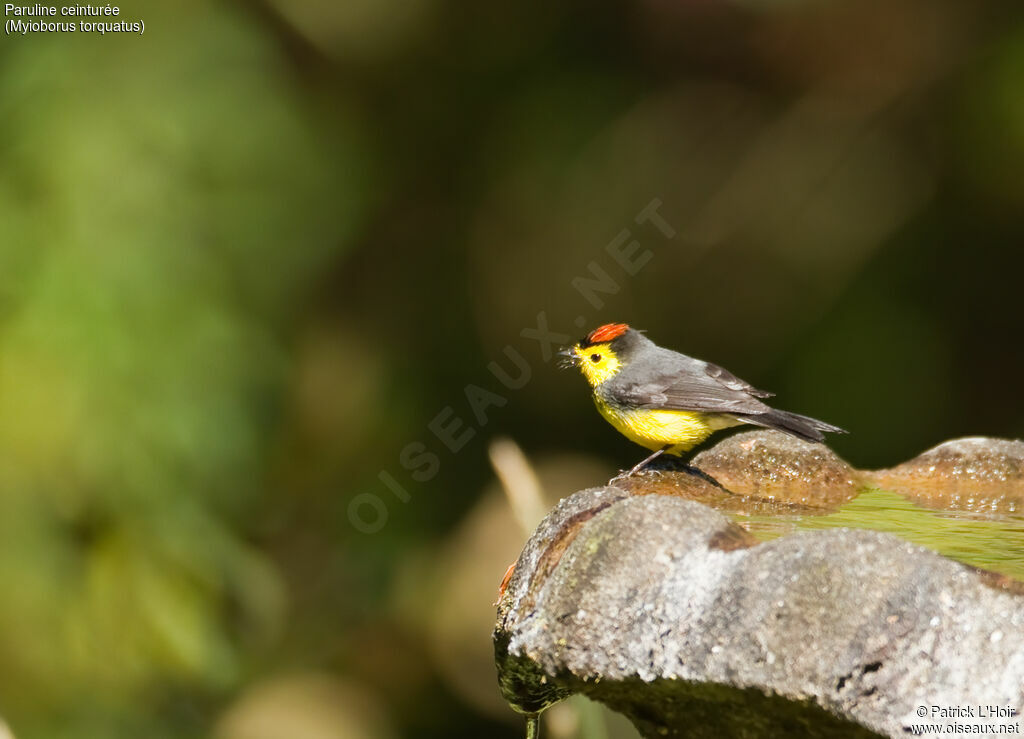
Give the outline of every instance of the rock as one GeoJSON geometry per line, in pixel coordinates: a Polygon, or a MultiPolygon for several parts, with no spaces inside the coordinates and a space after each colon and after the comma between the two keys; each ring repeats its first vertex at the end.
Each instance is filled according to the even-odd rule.
{"type": "Polygon", "coordinates": [[[738,494],[774,501],[816,508],[834,509],[856,496],[861,485],[860,474],[824,444],[808,442],[778,431],[764,429],[735,434],[694,457],[693,465],[716,479],[725,487],[738,494]]]}
{"type": "MultiPolygon", "coordinates": [[[[798,736],[906,736],[909,726],[931,720],[931,706],[1005,706],[1024,712],[1024,597],[990,586],[992,580],[962,565],[888,535],[868,531],[840,530],[800,533],[759,544],[720,513],[672,495],[628,495],[617,487],[582,491],[562,501],[542,523],[525,548],[499,607],[493,642],[503,696],[519,710],[530,714],[571,693],[581,692],[626,714],[645,737],[798,736]],[[927,717],[916,714],[925,705],[927,717]]],[[[1019,716],[991,721],[1021,721],[1019,716]]]]}
{"type": "Polygon", "coordinates": [[[983,437],[970,437],[945,442],[896,467],[870,473],[871,483],[879,488],[900,494],[924,506],[947,509],[1007,513],[1024,512],[1024,442],[983,437]]]}
{"type": "MultiPolygon", "coordinates": [[[[545,583],[549,574],[558,566],[562,556],[586,522],[616,502],[628,497],[628,493],[622,489],[610,487],[586,490],[564,499],[546,516],[530,539],[517,561],[511,578],[499,602],[499,622],[502,614],[518,616],[522,612],[528,613],[537,598],[536,588],[545,583]]],[[[571,694],[572,690],[555,684],[529,659],[519,659],[507,649],[508,630],[497,629],[494,635],[496,659],[499,667],[499,682],[504,696],[517,711],[528,714],[538,712],[571,694]],[[511,701],[507,696],[519,696],[511,701]]]]}
{"type": "Polygon", "coordinates": [[[658,460],[646,474],[634,476],[616,484],[637,494],[674,495],[703,503],[716,509],[746,514],[784,515],[789,514],[822,514],[834,511],[857,495],[863,484],[862,475],[825,445],[807,442],[778,431],[764,429],[735,434],[696,455],[689,464],[719,482],[720,488],[685,470],[674,459],[658,460]]]}

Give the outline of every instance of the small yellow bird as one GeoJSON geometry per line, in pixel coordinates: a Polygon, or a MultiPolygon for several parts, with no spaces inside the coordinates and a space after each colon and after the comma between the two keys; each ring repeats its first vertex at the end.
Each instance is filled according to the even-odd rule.
{"type": "Polygon", "coordinates": [[[809,417],[771,408],[759,399],[774,395],[755,388],[723,368],[658,346],[626,323],[605,324],[559,353],[565,360],[564,366],[578,366],[593,390],[593,399],[601,415],[628,439],[655,452],[630,469],[624,476],[633,475],[663,453],[681,456],[719,430],[743,424],[751,424],[775,429],[812,442],[823,442],[823,432],[846,433],[840,428],[809,417]]]}

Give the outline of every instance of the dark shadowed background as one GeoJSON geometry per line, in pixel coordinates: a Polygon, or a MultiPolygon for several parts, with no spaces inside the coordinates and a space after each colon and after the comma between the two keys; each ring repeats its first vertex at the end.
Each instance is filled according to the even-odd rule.
{"type": "MultiPolygon", "coordinates": [[[[288,739],[521,736],[522,722],[499,700],[490,653],[491,603],[502,574],[525,540],[487,459],[490,441],[505,436],[520,444],[550,500],[599,481],[643,455],[597,417],[580,377],[556,370],[536,332],[575,335],[604,322],[628,321],[662,344],[717,362],[778,395],[778,405],[849,428],[833,447],[858,467],[889,466],[951,436],[1024,436],[1024,13],[1018,0],[696,0],[478,6],[441,0],[203,2],[125,4],[120,19],[146,21],[146,34],[10,34],[0,44],[0,713],[17,737],[288,739]]],[[[552,736],[630,736],[585,708],[555,716],[552,736]]]]}

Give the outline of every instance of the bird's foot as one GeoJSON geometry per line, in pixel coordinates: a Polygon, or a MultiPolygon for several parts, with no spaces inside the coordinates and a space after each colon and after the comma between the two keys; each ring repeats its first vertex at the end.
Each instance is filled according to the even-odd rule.
{"type": "Polygon", "coordinates": [[[634,474],[634,469],[629,469],[631,470],[622,471],[618,474],[608,480],[607,485],[612,486],[619,482],[627,479],[634,474]]]}
{"type": "MultiPolygon", "coordinates": [[[[736,495],[711,475],[704,471],[687,463],[683,462],[669,468],[670,470],[674,468],[699,478],[725,493],[732,495],[736,495]]],[[[646,471],[648,464],[641,463],[628,470],[621,472],[609,480],[607,485],[612,486],[642,472],[646,471]]]]}
{"type": "Polygon", "coordinates": [[[671,448],[671,445],[667,445],[657,450],[637,464],[628,471],[622,472],[611,479],[608,483],[610,485],[627,478],[644,469],[653,461],[669,449],[671,448]]]}

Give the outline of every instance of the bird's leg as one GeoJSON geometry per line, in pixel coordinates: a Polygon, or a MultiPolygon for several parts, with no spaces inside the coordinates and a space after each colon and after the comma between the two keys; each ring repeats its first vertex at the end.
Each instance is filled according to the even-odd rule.
{"type": "Polygon", "coordinates": [[[633,475],[641,470],[651,462],[672,447],[672,445],[665,445],[648,456],[629,470],[613,477],[609,482],[613,483],[619,480],[627,478],[633,475]]]}

